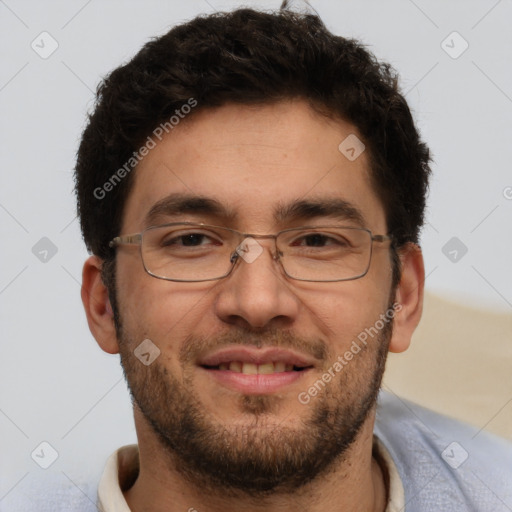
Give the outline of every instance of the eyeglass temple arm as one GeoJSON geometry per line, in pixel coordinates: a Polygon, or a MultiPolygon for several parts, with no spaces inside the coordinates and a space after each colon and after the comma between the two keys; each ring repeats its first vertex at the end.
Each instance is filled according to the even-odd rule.
{"type": "Polygon", "coordinates": [[[384,235],[373,235],[372,237],[372,241],[378,242],[382,242],[391,241],[393,240],[392,236],[384,235]]]}
{"type": "Polygon", "coordinates": [[[142,240],[142,235],[143,234],[139,233],[138,234],[134,234],[122,236],[115,237],[113,240],[109,242],[109,247],[111,247],[112,248],[122,244],[140,244],[142,240]]]}

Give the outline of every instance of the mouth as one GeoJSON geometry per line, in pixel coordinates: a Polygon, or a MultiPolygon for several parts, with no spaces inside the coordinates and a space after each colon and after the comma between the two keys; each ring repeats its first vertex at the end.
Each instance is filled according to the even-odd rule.
{"type": "Polygon", "coordinates": [[[206,365],[201,365],[204,369],[213,370],[227,371],[249,375],[264,374],[264,375],[287,372],[300,372],[313,367],[311,366],[300,366],[280,361],[272,361],[256,364],[251,362],[235,361],[226,361],[214,366],[206,365]]]}
{"type": "Polygon", "coordinates": [[[199,363],[199,367],[206,372],[217,383],[223,386],[245,394],[266,394],[273,393],[296,382],[315,367],[314,361],[307,357],[284,349],[251,349],[247,347],[239,347],[221,350],[202,359],[199,363]]]}

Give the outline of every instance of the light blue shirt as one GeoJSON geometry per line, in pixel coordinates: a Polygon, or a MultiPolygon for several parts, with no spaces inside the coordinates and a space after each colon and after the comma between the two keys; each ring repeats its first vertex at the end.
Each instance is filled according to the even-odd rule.
{"type": "Polygon", "coordinates": [[[474,427],[439,414],[385,392],[380,393],[374,432],[386,447],[394,461],[403,483],[405,494],[406,512],[512,512],[512,443],[474,427]]]}

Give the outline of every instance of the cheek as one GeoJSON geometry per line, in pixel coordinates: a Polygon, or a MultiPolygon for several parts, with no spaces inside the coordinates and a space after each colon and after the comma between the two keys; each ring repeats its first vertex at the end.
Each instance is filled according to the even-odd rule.
{"type": "Polygon", "coordinates": [[[211,295],[204,284],[200,287],[187,283],[186,285],[157,279],[146,274],[141,277],[133,277],[129,280],[120,281],[118,287],[118,302],[124,331],[130,340],[134,343],[139,339],[149,338],[159,347],[163,354],[178,352],[182,341],[201,326],[212,313],[211,300],[211,295]]]}
{"type": "Polygon", "coordinates": [[[300,298],[307,306],[309,321],[313,322],[330,344],[332,353],[338,355],[344,352],[361,333],[375,325],[381,315],[386,313],[388,306],[389,287],[388,282],[378,285],[367,276],[359,280],[327,284],[320,289],[303,291],[300,298]]]}

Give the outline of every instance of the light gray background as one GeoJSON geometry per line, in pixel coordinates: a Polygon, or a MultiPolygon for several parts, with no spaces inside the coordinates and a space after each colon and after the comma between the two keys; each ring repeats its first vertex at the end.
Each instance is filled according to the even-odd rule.
{"type": "MultiPolygon", "coordinates": [[[[0,49],[1,163],[0,214],[3,260],[0,269],[1,347],[0,372],[2,385],[0,393],[0,510],[7,510],[15,495],[50,472],[72,481],[102,466],[107,455],[121,445],[135,441],[130,402],[117,357],[101,353],[89,332],[79,297],[82,264],[86,256],[75,215],[72,173],[76,149],[99,78],[130,57],[151,37],[165,33],[171,25],[199,14],[228,9],[243,3],[216,0],[170,1],[0,1],[0,49]],[[44,440],[56,449],[60,457],[45,473],[31,458],[31,452],[44,440]],[[45,30],[58,42],[58,49],[45,60],[30,47],[45,30]],[[31,250],[42,237],[50,238],[58,252],[44,263],[31,250]]],[[[435,160],[426,228],[422,236],[427,272],[426,288],[472,305],[510,313],[512,306],[512,238],[510,226],[512,215],[512,30],[512,4],[510,0],[450,1],[443,0],[341,1],[315,0],[311,3],[334,33],[363,39],[378,57],[390,62],[401,74],[401,83],[423,136],[432,149],[435,160]],[[469,43],[468,50],[454,60],[440,45],[455,30],[469,43]],[[469,252],[454,263],[443,253],[444,245],[455,236],[467,246],[469,252]]],[[[246,3],[269,8],[278,8],[280,0],[246,3]]],[[[456,53],[462,42],[452,36],[446,42],[456,53]]]]}

